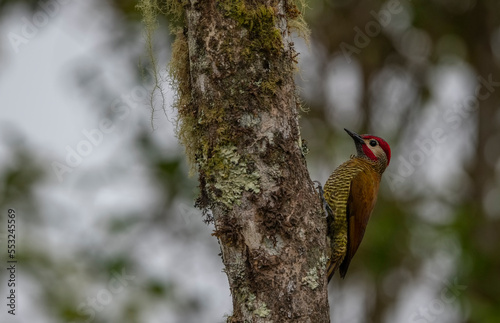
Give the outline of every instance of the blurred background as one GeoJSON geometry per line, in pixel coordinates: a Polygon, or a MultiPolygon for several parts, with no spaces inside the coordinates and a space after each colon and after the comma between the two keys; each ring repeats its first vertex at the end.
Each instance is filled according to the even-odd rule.
{"type": "MultiPolygon", "coordinates": [[[[16,316],[9,315],[6,304],[0,309],[0,322],[223,322],[232,309],[229,289],[212,226],[203,223],[201,212],[192,206],[197,193],[196,177],[190,178],[184,156],[175,136],[175,112],[170,107],[175,96],[165,73],[172,42],[167,20],[161,17],[154,42],[163,88],[157,90],[150,105],[152,85],[151,64],[145,52],[145,38],[136,1],[0,0],[0,227],[1,267],[6,269],[7,209],[16,209],[17,303],[16,316]],[[161,90],[165,96],[166,110],[162,110],[161,90]]],[[[329,287],[333,322],[500,322],[500,2],[492,0],[432,0],[426,1],[308,0],[307,20],[311,29],[311,43],[296,39],[300,69],[297,80],[305,111],[301,116],[302,134],[310,150],[307,159],[312,178],[324,182],[333,169],[355,152],[352,141],[342,128],[381,136],[392,145],[392,162],[384,175],[379,199],[363,242],[345,280],[335,278],[329,287]]],[[[6,303],[8,271],[0,271],[2,305],[6,303]]]]}

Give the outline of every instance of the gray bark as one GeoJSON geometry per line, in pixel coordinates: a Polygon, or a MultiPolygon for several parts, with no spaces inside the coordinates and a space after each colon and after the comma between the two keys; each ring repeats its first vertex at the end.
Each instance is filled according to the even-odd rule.
{"type": "Polygon", "coordinates": [[[325,272],[326,258],[326,224],[319,199],[308,174],[298,122],[299,103],[294,82],[295,56],[289,26],[299,13],[292,1],[279,0],[192,1],[184,6],[186,22],[184,30],[178,34],[174,64],[179,91],[180,136],[199,174],[200,188],[199,206],[211,211],[215,227],[214,235],[218,238],[233,300],[233,312],[227,322],[329,322],[329,310],[325,272]]]}

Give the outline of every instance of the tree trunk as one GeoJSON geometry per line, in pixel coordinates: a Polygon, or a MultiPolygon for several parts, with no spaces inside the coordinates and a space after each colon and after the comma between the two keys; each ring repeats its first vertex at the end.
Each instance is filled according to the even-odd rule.
{"type": "MultiPolygon", "coordinates": [[[[291,0],[206,0],[202,1],[190,0],[182,8],[185,23],[174,44],[172,69],[178,89],[179,135],[199,174],[200,192],[197,205],[211,212],[215,226],[214,235],[219,239],[225,271],[228,277],[233,301],[233,312],[227,322],[329,322],[329,311],[325,273],[326,255],[326,225],[318,196],[310,179],[304,156],[305,148],[300,136],[298,121],[299,101],[294,83],[295,53],[290,35],[290,26],[296,25],[301,13],[291,0]]],[[[179,2],[169,1],[169,10],[175,11],[179,2]]]]}

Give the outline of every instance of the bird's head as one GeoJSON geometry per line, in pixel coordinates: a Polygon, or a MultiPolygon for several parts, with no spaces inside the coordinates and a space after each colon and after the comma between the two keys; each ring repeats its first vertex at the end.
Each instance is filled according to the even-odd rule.
{"type": "Polygon", "coordinates": [[[386,141],[379,137],[371,135],[366,134],[364,135],[360,135],[351,131],[347,129],[344,129],[353,139],[355,143],[357,151],[358,157],[367,158],[378,163],[382,166],[382,172],[388,166],[391,158],[391,150],[389,145],[386,141]]]}

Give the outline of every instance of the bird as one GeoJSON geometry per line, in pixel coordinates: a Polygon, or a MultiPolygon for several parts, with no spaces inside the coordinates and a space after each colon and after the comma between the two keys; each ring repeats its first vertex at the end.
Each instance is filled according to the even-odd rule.
{"type": "Polygon", "coordinates": [[[389,144],[382,138],[368,134],[360,135],[347,129],[343,129],[354,139],[357,155],[351,155],[351,158],[336,168],[326,182],[323,189],[319,184],[320,193],[327,215],[327,233],[329,240],[329,258],[326,269],[329,283],[338,268],[341,278],[345,278],[349,265],[363,238],[367,224],[376,203],[381,177],[391,160],[391,150],[389,144]]]}

